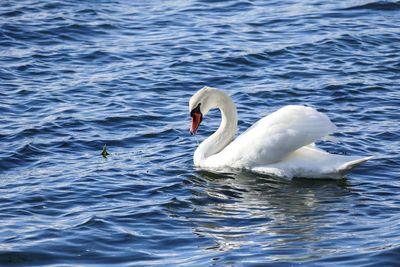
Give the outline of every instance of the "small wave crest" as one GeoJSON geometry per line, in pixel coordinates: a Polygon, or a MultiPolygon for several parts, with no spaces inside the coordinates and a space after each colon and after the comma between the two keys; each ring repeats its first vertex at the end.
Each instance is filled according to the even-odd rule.
{"type": "Polygon", "coordinates": [[[382,1],[378,1],[376,2],[372,2],[365,4],[353,6],[343,9],[346,10],[369,10],[388,11],[393,11],[400,10],[400,2],[392,2],[382,1]]]}

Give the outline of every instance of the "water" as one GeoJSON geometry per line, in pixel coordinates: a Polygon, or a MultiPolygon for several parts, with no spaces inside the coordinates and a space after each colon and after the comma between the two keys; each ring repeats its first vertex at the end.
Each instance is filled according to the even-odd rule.
{"type": "Polygon", "coordinates": [[[399,146],[400,2],[396,1],[189,1],[123,1],[71,1],[2,0],[0,6],[0,243],[0,266],[269,266],[396,266],[400,260],[400,217],[399,146]],[[292,181],[247,173],[218,174],[196,170],[191,163],[195,146],[219,126],[219,114],[215,111],[205,117],[197,138],[189,135],[190,120],[187,106],[190,96],[204,85],[220,88],[232,96],[238,107],[241,132],[263,116],[287,104],[310,105],[327,114],[338,127],[334,141],[320,141],[319,146],[331,152],[354,155],[373,155],[377,158],[365,164],[340,181],[296,179],[292,181]],[[104,159],[100,154],[105,143],[111,155],[104,159]]]}

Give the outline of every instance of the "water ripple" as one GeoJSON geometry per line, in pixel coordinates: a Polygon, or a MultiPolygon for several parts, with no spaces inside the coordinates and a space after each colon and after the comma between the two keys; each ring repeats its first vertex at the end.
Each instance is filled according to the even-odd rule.
{"type": "Polygon", "coordinates": [[[400,72],[399,33],[399,1],[346,1],[325,3],[320,1],[278,2],[194,0],[161,2],[156,0],[138,3],[130,1],[51,1],[24,0],[18,2],[6,0],[0,7],[0,16],[5,20],[0,26],[0,124],[0,213],[2,220],[0,234],[0,266],[18,266],[105,265],[109,266],[248,265],[364,266],[368,265],[397,266],[399,250],[399,147],[399,104],[398,76],[400,72]],[[218,87],[229,93],[237,104],[240,130],[244,130],[260,118],[287,104],[308,105],[326,113],[339,128],[332,138],[316,144],[332,153],[358,155],[375,155],[374,159],[340,181],[298,179],[291,181],[249,173],[217,173],[201,171],[193,167],[192,157],[195,146],[219,127],[219,112],[208,113],[198,134],[194,139],[188,133],[189,117],[186,104],[193,92],[205,85],[218,87]],[[105,143],[110,156],[103,158],[100,153],[105,143]]]}

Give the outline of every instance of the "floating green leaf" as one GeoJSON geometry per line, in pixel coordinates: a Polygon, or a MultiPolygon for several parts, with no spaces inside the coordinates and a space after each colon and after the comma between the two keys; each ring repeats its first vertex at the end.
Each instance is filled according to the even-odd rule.
{"type": "Polygon", "coordinates": [[[110,155],[107,150],[106,143],[103,147],[101,154],[105,159],[108,155],[110,155]]]}

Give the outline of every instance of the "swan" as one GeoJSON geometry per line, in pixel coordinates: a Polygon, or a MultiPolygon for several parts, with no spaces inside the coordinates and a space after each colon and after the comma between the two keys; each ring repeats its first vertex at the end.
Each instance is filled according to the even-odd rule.
{"type": "Polygon", "coordinates": [[[350,171],[360,164],[373,157],[361,157],[332,154],[316,147],[314,142],[334,132],[337,128],[326,115],[310,107],[295,105],[285,106],[258,121],[234,140],[237,129],[237,111],[235,105],[229,96],[221,90],[205,86],[193,95],[189,102],[189,110],[192,121],[190,129],[190,134],[195,135],[204,116],[210,109],[219,108],[221,113],[221,123],[217,131],[200,143],[194,153],[193,159],[195,167],[214,170],[237,169],[243,169],[253,172],[289,178],[297,177],[310,178],[325,178],[338,179],[343,177],[350,171]]]}

